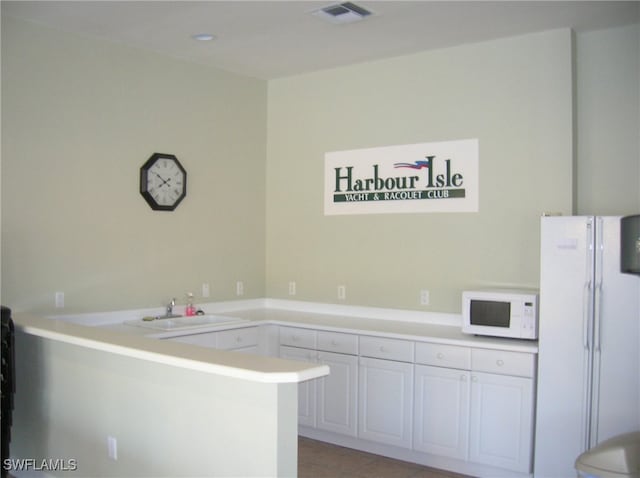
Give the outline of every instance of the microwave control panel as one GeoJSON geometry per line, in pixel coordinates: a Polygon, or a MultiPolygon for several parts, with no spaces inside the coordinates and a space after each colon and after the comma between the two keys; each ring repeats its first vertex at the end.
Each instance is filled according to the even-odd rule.
{"type": "Polygon", "coordinates": [[[522,325],[523,333],[523,337],[536,337],[537,335],[536,326],[537,322],[536,313],[536,308],[533,302],[524,302],[523,307],[522,325]]]}

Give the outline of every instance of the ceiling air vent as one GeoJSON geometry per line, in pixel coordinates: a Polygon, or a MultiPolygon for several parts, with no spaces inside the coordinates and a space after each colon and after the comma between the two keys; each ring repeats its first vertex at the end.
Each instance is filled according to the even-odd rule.
{"type": "Polygon", "coordinates": [[[331,5],[315,11],[312,14],[335,24],[352,23],[363,19],[371,14],[371,12],[351,2],[331,5]]]}

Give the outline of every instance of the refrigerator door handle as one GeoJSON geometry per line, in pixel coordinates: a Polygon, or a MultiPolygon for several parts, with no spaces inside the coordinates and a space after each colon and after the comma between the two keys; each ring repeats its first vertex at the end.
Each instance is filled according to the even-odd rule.
{"type": "Polygon", "coordinates": [[[595,243],[593,218],[589,218],[586,225],[586,245],[587,249],[585,258],[586,262],[585,267],[585,284],[583,292],[583,348],[589,352],[592,350],[593,330],[594,284],[594,267],[595,267],[593,254],[594,254],[595,243]]]}
{"type": "Polygon", "coordinates": [[[602,287],[602,283],[600,280],[596,285],[594,290],[595,294],[594,305],[594,350],[600,353],[601,343],[601,321],[602,287]]]}
{"type": "Polygon", "coordinates": [[[588,350],[591,348],[589,339],[590,335],[590,321],[591,313],[590,315],[592,292],[592,281],[589,280],[585,282],[583,294],[583,307],[582,311],[583,313],[583,345],[584,349],[588,350]]]}
{"type": "Polygon", "coordinates": [[[603,228],[603,217],[597,217],[595,259],[595,271],[594,276],[595,280],[594,293],[594,310],[593,314],[594,320],[594,350],[600,352],[601,342],[601,325],[603,289],[604,237],[603,228]]]}

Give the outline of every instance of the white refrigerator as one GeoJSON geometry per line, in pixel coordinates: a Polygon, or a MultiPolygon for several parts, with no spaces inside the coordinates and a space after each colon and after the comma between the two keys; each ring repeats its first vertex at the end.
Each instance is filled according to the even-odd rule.
{"type": "Polygon", "coordinates": [[[640,276],[620,273],[620,217],[574,217],[542,217],[541,224],[540,314],[534,476],[553,478],[576,477],[575,460],[582,452],[615,435],[640,430],[640,276]]]}

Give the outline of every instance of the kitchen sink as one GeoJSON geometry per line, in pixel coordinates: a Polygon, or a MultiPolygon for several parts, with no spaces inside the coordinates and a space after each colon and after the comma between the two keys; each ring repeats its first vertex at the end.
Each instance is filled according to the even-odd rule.
{"type": "Polygon", "coordinates": [[[210,326],[217,325],[225,325],[246,322],[247,319],[217,315],[202,315],[198,316],[191,316],[164,318],[160,317],[131,320],[123,322],[127,325],[131,325],[159,330],[177,330],[210,326]]]}

